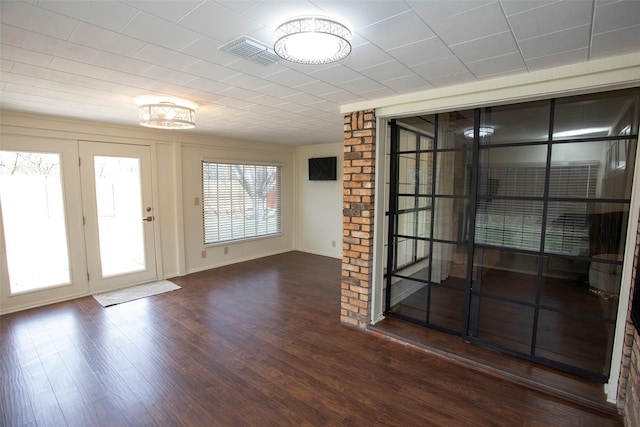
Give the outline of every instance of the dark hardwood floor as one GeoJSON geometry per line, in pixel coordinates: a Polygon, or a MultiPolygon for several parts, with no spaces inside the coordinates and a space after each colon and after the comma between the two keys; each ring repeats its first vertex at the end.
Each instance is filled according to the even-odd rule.
{"type": "Polygon", "coordinates": [[[0,426],[142,426],[149,425],[172,426],[375,426],[380,425],[419,426],[437,425],[456,426],[502,425],[507,426],[622,426],[618,416],[581,405],[476,371],[420,350],[379,336],[345,327],[339,323],[340,281],[340,260],[296,252],[292,252],[176,278],[183,289],[107,308],[88,297],[0,317],[0,426]]]}

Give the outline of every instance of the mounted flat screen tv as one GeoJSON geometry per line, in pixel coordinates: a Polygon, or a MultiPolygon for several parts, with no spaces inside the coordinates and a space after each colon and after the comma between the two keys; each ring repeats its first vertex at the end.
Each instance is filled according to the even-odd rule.
{"type": "Polygon", "coordinates": [[[324,157],[322,158],[309,158],[308,162],[309,176],[309,181],[319,181],[336,180],[337,166],[337,157],[324,157]]]}

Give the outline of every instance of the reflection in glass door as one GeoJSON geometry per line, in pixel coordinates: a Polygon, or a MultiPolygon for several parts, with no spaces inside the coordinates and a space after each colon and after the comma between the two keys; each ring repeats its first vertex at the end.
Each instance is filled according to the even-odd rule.
{"type": "Polygon", "coordinates": [[[157,276],[153,225],[154,221],[150,171],[150,147],[133,145],[81,142],[80,148],[83,189],[83,202],[85,214],[89,281],[91,292],[100,292],[125,286],[155,280],[157,276]]]}

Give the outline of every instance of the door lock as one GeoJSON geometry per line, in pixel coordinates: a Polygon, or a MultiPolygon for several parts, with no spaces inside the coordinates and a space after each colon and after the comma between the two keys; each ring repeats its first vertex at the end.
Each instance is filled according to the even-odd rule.
{"type": "Polygon", "coordinates": [[[154,220],[154,216],[148,216],[142,219],[144,221],[150,222],[154,220]]]}

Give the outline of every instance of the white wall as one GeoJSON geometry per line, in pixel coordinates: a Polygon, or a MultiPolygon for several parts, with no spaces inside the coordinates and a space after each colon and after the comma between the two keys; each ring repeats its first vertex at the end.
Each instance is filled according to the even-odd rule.
{"type": "Polygon", "coordinates": [[[302,251],[337,258],[342,258],[342,226],[343,152],[344,148],[342,143],[302,146],[298,147],[296,155],[298,167],[297,180],[297,216],[296,249],[302,251]],[[337,181],[308,181],[308,159],[316,157],[337,157],[337,181]]]}

